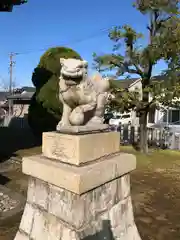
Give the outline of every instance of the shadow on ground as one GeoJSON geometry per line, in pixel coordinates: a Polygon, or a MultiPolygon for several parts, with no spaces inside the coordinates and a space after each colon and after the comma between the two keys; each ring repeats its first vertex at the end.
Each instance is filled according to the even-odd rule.
{"type": "Polygon", "coordinates": [[[11,157],[15,157],[16,155],[16,151],[23,149],[26,149],[41,145],[41,140],[36,138],[33,134],[30,129],[17,128],[9,127],[0,127],[0,163],[5,161],[9,159],[11,157]]]}
{"type": "Polygon", "coordinates": [[[0,174],[0,184],[3,185],[7,184],[10,180],[9,178],[5,176],[0,174]]]}

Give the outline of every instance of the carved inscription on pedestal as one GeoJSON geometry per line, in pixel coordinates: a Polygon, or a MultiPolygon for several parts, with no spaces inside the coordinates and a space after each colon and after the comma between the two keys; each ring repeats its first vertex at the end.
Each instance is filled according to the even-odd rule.
{"type": "Polygon", "coordinates": [[[66,135],[61,135],[59,136],[55,135],[51,136],[50,134],[44,138],[43,145],[43,153],[46,157],[51,158],[68,163],[69,162],[75,161],[77,158],[77,152],[78,144],[75,138],[70,137],[66,135]]]}

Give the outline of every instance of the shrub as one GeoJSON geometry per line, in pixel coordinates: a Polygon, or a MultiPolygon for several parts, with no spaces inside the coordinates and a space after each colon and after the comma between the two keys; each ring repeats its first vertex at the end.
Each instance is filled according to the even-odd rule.
{"type": "Polygon", "coordinates": [[[61,118],[62,112],[62,105],[59,101],[58,96],[59,85],[60,63],[60,58],[72,58],[81,59],[80,55],[73,50],[69,48],[61,47],[57,47],[55,48],[51,48],[45,52],[42,56],[38,65],[34,70],[32,77],[32,81],[35,87],[36,87],[36,91],[32,99],[30,104],[28,118],[29,124],[35,133],[41,133],[45,131],[52,131],[56,129],[57,124],[61,118]]]}

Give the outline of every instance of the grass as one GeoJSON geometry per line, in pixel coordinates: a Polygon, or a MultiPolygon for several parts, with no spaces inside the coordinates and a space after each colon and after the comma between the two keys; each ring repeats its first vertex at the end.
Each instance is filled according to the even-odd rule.
{"type": "Polygon", "coordinates": [[[120,149],[120,151],[133,154],[136,155],[137,159],[138,166],[140,167],[145,165],[148,166],[149,164],[156,165],[170,165],[174,162],[176,162],[180,161],[180,151],[171,150],[167,149],[168,150],[154,149],[150,149],[148,155],[145,155],[135,150],[133,147],[129,146],[121,146],[120,149]]]}

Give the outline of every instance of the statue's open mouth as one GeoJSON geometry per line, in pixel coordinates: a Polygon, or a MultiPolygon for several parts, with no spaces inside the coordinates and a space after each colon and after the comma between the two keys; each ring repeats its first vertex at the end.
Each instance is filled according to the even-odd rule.
{"type": "Polygon", "coordinates": [[[68,74],[62,74],[64,80],[65,79],[66,80],[71,79],[75,79],[75,80],[79,78],[83,79],[82,78],[82,75],[74,74],[70,74],[66,73],[68,74]]]}
{"type": "Polygon", "coordinates": [[[83,75],[76,72],[77,73],[65,73],[67,74],[63,73],[62,72],[62,76],[65,81],[67,85],[76,85],[80,83],[82,81],[83,75]]]}

